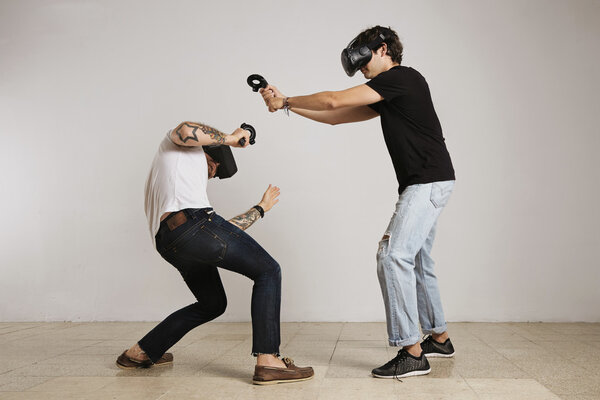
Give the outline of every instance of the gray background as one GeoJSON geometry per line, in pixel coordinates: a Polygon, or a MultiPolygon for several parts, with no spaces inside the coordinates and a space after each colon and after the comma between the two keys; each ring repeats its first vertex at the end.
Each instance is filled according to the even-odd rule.
{"type": "MultiPolygon", "coordinates": [[[[258,202],[269,182],[281,186],[281,203],[249,231],[283,267],[282,321],[379,321],[385,318],[375,268],[375,253],[397,198],[397,185],[377,119],[363,123],[331,127],[293,116],[268,113],[259,96],[246,87],[246,75],[259,72],[289,96],[346,88],[365,82],[359,73],[353,80],[344,75],[339,60],[340,51],[360,30],[379,23],[396,28],[405,46],[404,64],[416,68],[427,78],[457,172],[456,190],[441,218],[434,253],[448,321],[600,321],[598,205],[600,163],[598,159],[600,1],[429,1],[209,2],[187,1],[0,1],[0,133],[1,223],[0,320],[156,320],[195,300],[177,273],[153,250],[143,210],[143,185],[153,156],[166,131],[183,120],[202,121],[230,133],[244,120],[259,129],[255,147],[235,151],[240,171],[233,179],[209,183],[209,196],[218,213],[231,218],[258,202]]],[[[223,272],[230,307],[221,320],[248,320],[251,282],[242,276],[223,272]]]]}

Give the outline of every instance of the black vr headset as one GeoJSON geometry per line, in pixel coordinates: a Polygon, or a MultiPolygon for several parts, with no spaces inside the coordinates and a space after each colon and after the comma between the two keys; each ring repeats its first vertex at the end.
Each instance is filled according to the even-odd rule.
{"type": "Polygon", "coordinates": [[[219,165],[217,168],[215,176],[221,179],[225,179],[231,177],[238,171],[233,154],[229,146],[225,145],[217,145],[215,146],[202,146],[205,153],[215,160],[219,165]]]}
{"type": "Polygon", "coordinates": [[[341,61],[344,69],[348,76],[352,77],[358,70],[366,65],[372,59],[372,50],[377,48],[387,39],[391,37],[391,32],[387,29],[384,28],[381,33],[378,34],[377,38],[370,42],[359,47],[355,47],[358,36],[351,41],[341,54],[341,61]]]}

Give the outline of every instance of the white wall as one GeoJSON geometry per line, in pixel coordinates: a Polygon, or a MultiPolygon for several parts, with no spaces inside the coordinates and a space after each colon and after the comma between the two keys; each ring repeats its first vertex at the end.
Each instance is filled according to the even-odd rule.
{"type": "MultiPolygon", "coordinates": [[[[219,212],[228,218],[256,204],[269,182],[282,187],[281,203],[249,232],[279,261],[283,269],[282,321],[379,321],[385,318],[375,270],[375,250],[395,205],[397,185],[377,120],[334,128],[292,116],[268,114],[260,98],[244,82],[249,73],[260,73],[290,96],[344,88],[362,83],[363,77],[346,78],[339,61],[340,50],[361,30],[377,23],[395,27],[405,45],[405,65],[413,66],[428,79],[457,173],[457,188],[440,221],[434,254],[447,317],[451,321],[600,321],[599,214],[599,77],[600,1],[411,1],[329,2],[69,1],[0,1],[0,175],[2,222],[0,230],[0,320],[156,320],[194,300],[177,273],[153,251],[143,211],[143,184],[154,153],[166,130],[185,119],[207,122],[229,133],[245,120],[259,129],[256,146],[235,152],[241,170],[233,179],[209,183],[210,198],[219,212]]],[[[249,320],[250,280],[223,272],[230,307],[221,320],[249,320]]]]}

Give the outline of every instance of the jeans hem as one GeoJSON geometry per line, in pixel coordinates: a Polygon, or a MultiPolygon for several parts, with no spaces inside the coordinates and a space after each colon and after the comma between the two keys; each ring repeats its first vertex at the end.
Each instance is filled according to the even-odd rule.
{"type": "Polygon", "coordinates": [[[140,342],[137,343],[140,348],[148,357],[153,364],[157,362],[162,356],[163,355],[157,356],[159,357],[154,357],[146,351],[140,342]]]}
{"type": "Polygon", "coordinates": [[[267,354],[269,355],[273,355],[279,358],[280,357],[280,353],[279,352],[273,353],[254,352],[253,353],[252,351],[252,356],[257,357],[259,355],[263,355],[267,354]]]}
{"type": "Polygon", "coordinates": [[[436,327],[429,329],[422,329],[423,334],[430,334],[434,333],[437,334],[441,334],[447,331],[447,326],[445,323],[444,325],[437,327],[436,327]]]}
{"type": "Polygon", "coordinates": [[[401,340],[402,339],[395,340],[397,339],[388,339],[388,342],[390,346],[395,347],[402,347],[411,345],[415,344],[419,342],[419,336],[414,336],[407,339],[401,340]]]}

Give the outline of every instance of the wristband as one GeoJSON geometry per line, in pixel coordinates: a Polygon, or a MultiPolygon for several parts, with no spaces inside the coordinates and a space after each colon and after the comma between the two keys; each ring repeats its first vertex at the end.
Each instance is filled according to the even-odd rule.
{"type": "Polygon", "coordinates": [[[261,218],[264,218],[265,211],[264,210],[261,206],[257,205],[253,206],[253,208],[257,210],[260,214],[261,218]]]}
{"type": "Polygon", "coordinates": [[[289,100],[288,102],[289,98],[287,97],[285,97],[284,100],[282,109],[283,109],[287,116],[289,116],[289,108],[290,110],[289,100]]]}

